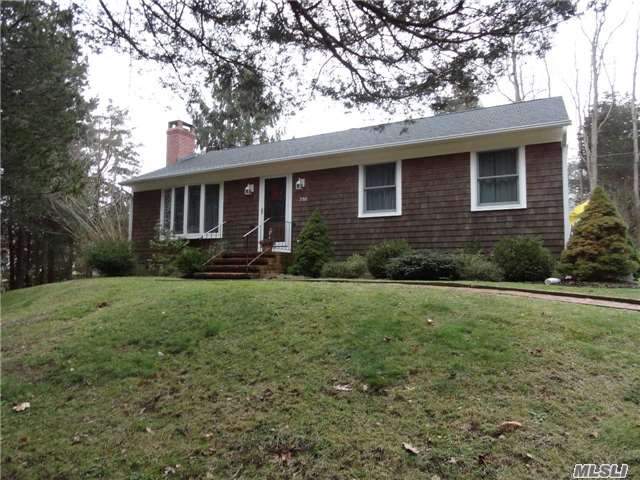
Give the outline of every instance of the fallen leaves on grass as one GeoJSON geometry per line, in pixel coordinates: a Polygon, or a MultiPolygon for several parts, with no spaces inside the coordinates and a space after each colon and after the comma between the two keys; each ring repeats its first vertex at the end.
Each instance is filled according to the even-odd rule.
{"type": "Polygon", "coordinates": [[[174,475],[176,474],[178,469],[180,469],[181,465],[180,464],[176,464],[174,468],[174,466],[169,466],[165,467],[164,472],[164,476],[174,475]]]}
{"type": "Polygon", "coordinates": [[[270,399],[273,395],[273,391],[269,388],[267,388],[262,392],[263,393],[256,398],[260,401],[264,401],[270,399]]]}
{"type": "Polygon", "coordinates": [[[353,387],[349,384],[337,384],[333,386],[334,390],[342,392],[348,392],[352,391],[353,387]]]}
{"type": "Polygon", "coordinates": [[[14,406],[13,409],[16,412],[21,412],[25,411],[30,408],[30,402],[23,402],[14,406]]]}
{"type": "Polygon", "coordinates": [[[276,452],[274,455],[274,459],[278,462],[280,462],[284,464],[288,464],[292,460],[293,456],[293,454],[291,450],[283,450],[285,451],[276,452]]]}
{"type": "Polygon", "coordinates": [[[99,309],[106,307],[109,305],[108,302],[104,301],[100,302],[95,306],[99,309]]]}
{"type": "Polygon", "coordinates": [[[408,452],[413,454],[416,455],[420,453],[420,450],[408,443],[404,442],[402,445],[404,449],[408,452]]]}
{"type": "Polygon", "coordinates": [[[498,427],[494,435],[498,436],[502,435],[506,433],[510,433],[522,427],[522,423],[517,421],[503,421],[498,427]]]}

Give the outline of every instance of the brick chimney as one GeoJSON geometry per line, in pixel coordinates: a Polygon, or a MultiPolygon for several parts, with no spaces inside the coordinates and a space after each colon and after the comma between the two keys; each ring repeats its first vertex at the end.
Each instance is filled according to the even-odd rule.
{"type": "Polygon", "coordinates": [[[167,138],[166,161],[167,166],[172,165],[195,152],[196,140],[195,130],[192,125],[179,120],[168,122],[167,138]]]}

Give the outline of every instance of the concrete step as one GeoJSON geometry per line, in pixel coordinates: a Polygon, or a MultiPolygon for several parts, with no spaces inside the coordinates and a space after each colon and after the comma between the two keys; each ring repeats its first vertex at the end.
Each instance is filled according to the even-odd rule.
{"type": "Polygon", "coordinates": [[[242,279],[249,279],[258,278],[259,274],[254,273],[238,272],[198,272],[193,275],[193,278],[198,279],[226,279],[230,280],[235,279],[235,280],[242,279]]]}
{"type": "Polygon", "coordinates": [[[229,265],[225,264],[219,264],[215,263],[205,267],[204,270],[206,272],[241,272],[246,273],[248,268],[248,272],[255,273],[259,273],[261,268],[257,265],[251,265],[247,268],[244,264],[240,265],[234,264],[229,265]]]}
{"type": "MultiPolygon", "coordinates": [[[[219,257],[211,262],[210,265],[246,265],[247,261],[246,257],[224,257],[226,258],[219,257]]],[[[270,262],[268,258],[261,257],[261,258],[256,260],[253,264],[258,265],[266,265],[270,262]]],[[[250,262],[254,257],[249,257],[250,262]]]]}
{"type": "MultiPolygon", "coordinates": [[[[227,251],[223,252],[219,258],[246,258],[247,253],[243,251],[227,251]]],[[[272,258],[276,256],[276,254],[272,252],[267,252],[262,255],[262,258],[272,258]]],[[[248,255],[250,259],[258,255],[261,252],[253,251],[248,251],[248,255]]]]}

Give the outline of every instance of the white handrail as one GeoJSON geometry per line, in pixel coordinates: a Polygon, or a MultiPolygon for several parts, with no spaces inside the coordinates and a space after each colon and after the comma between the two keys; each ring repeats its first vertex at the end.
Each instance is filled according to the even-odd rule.
{"type": "Polygon", "coordinates": [[[215,230],[219,229],[220,228],[225,224],[227,223],[227,221],[223,221],[223,222],[218,224],[208,231],[204,233],[205,235],[211,233],[215,230]]]}
{"type": "Polygon", "coordinates": [[[265,221],[264,219],[262,223],[257,225],[250,230],[244,234],[242,238],[245,238],[255,231],[262,225],[266,224],[272,218],[267,218],[265,221]]]}

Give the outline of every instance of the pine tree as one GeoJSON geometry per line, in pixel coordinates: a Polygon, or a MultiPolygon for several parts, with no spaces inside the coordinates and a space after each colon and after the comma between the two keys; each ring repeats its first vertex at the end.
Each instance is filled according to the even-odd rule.
{"type": "Polygon", "coordinates": [[[206,84],[210,92],[206,94],[194,89],[189,102],[189,108],[192,114],[199,147],[204,150],[217,150],[273,141],[280,139],[276,126],[277,122],[282,112],[282,106],[268,89],[263,79],[252,70],[247,68],[239,70],[223,65],[208,73],[206,84]]]}
{"type": "Polygon", "coordinates": [[[558,270],[561,274],[574,276],[578,281],[618,281],[632,273],[636,272],[640,266],[640,260],[637,252],[629,236],[627,227],[613,204],[602,187],[597,187],[592,194],[588,205],[575,226],[570,241],[562,254],[558,270]]]}
{"type": "Polygon", "coordinates": [[[81,130],[88,106],[82,94],[86,81],[86,64],[82,54],[75,25],[76,7],[62,8],[51,2],[33,2],[4,2],[0,4],[1,26],[1,92],[2,102],[1,121],[2,195],[2,222],[3,244],[9,248],[9,285],[13,288],[71,277],[72,242],[52,208],[50,200],[60,195],[76,195],[82,188],[84,172],[82,164],[72,154],[71,149],[81,130]]]}
{"type": "Polygon", "coordinates": [[[292,274],[318,277],[324,264],[333,258],[333,252],[326,225],[319,212],[316,209],[307,220],[298,238],[295,250],[295,256],[294,263],[290,270],[292,274]]]}

